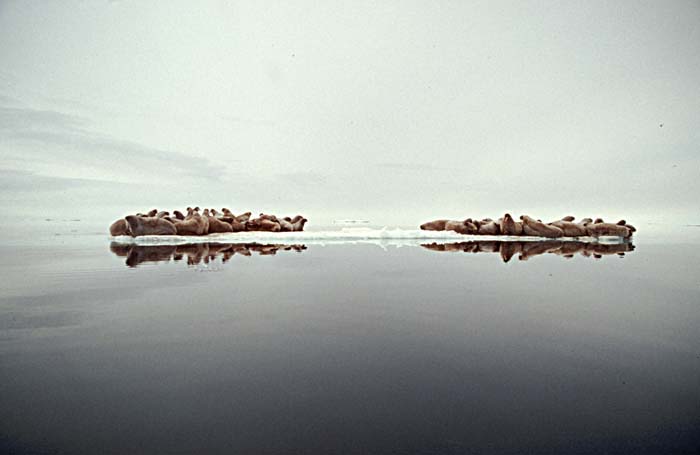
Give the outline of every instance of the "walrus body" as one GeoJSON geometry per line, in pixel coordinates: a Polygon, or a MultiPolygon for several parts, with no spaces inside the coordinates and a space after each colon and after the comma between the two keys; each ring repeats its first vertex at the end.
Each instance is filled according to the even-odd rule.
{"type": "Polygon", "coordinates": [[[586,228],[588,235],[595,237],[606,236],[616,236],[625,238],[629,238],[634,231],[628,226],[602,222],[588,225],[586,228]]]}
{"type": "Polygon", "coordinates": [[[282,232],[289,232],[294,230],[294,226],[291,222],[291,218],[287,217],[286,217],[282,219],[278,219],[281,229],[282,232]]]}
{"type": "Polygon", "coordinates": [[[188,214],[183,221],[177,221],[175,225],[178,235],[206,235],[208,232],[208,221],[192,209],[188,207],[188,214]]]}
{"type": "Polygon", "coordinates": [[[132,235],[130,231],[128,222],[124,219],[119,219],[110,225],[109,230],[111,236],[132,235]]]}
{"type": "Polygon", "coordinates": [[[222,233],[233,232],[233,228],[230,223],[220,220],[213,216],[208,217],[208,233],[222,233]]]}
{"type": "Polygon", "coordinates": [[[510,214],[506,213],[500,222],[500,231],[502,235],[518,236],[522,235],[523,231],[523,226],[521,222],[516,222],[510,214]]]}
{"type": "Polygon", "coordinates": [[[464,221],[449,220],[445,222],[444,231],[453,231],[462,234],[468,234],[466,225],[464,221]]]}
{"type": "Polygon", "coordinates": [[[305,223],[309,221],[304,217],[300,215],[298,215],[293,218],[292,218],[290,222],[292,225],[293,231],[303,231],[305,223]]]}
{"type": "Polygon", "coordinates": [[[440,219],[442,220],[436,220],[424,223],[420,227],[421,230],[438,231],[445,231],[445,227],[446,223],[450,220],[440,219]]]}
{"type": "Polygon", "coordinates": [[[576,223],[569,221],[560,220],[550,223],[551,226],[557,227],[563,231],[564,236],[569,237],[575,237],[586,236],[587,232],[586,228],[576,223]]]}
{"type": "MultiPolygon", "coordinates": [[[[562,230],[555,226],[551,226],[538,221],[524,214],[521,218],[523,222],[524,230],[526,226],[528,230],[527,232],[531,232],[538,236],[550,238],[556,238],[561,237],[564,235],[562,230]]],[[[525,234],[528,235],[533,235],[533,234],[525,234]]]]}
{"type": "Polygon", "coordinates": [[[154,235],[176,235],[177,233],[176,227],[170,222],[161,218],[153,217],[140,217],[132,215],[128,215],[125,219],[129,226],[129,230],[133,236],[154,235]]]}
{"type": "Polygon", "coordinates": [[[261,219],[257,219],[249,220],[246,224],[246,230],[251,231],[279,232],[281,229],[280,224],[274,221],[267,219],[261,219]]]}
{"type": "Polygon", "coordinates": [[[484,219],[484,220],[476,222],[478,230],[478,235],[500,235],[500,228],[497,223],[490,219],[484,219]]]}

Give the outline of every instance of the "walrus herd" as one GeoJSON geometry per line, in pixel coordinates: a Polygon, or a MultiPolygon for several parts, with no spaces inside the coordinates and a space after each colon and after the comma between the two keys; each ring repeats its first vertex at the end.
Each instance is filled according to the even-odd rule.
{"type": "Polygon", "coordinates": [[[441,219],[428,222],[421,225],[419,229],[437,231],[453,231],[461,234],[480,235],[536,236],[549,238],[572,237],[590,237],[613,236],[625,238],[630,238],[636,230],[633,225],[627,224],[625,220],[621,220],[616,223],[606,223],[600,218],[596,219],[586,218],[578,222],[574,222],[575,217],[567,216],[553,222],[545,223],[526,215],[520,216],[520,221],[515,221],[511,215],[507,213],[496,221],[490,218],[479,220],[470,218],[460,221],[441,219]]]}
{"type": "Polygon", "coordinates": [[[253,231],[280,232],[303,231],[307,219],[300,215],[280,218],[276,216],[262,213],[256,218],[251,218],[251,211],[236,216],[228,209],[223,207],[221,213],[214,209],[204,209],[202,214],[199,213],[200,207],[188,207],[185,215],[176,209],[171,216],[170,212],[154,209],[145,214],[140,213],[129,215],[112,223],[109,229],[110,235],[115,236],[125,235],[134,237],[148,235],[176,235],[199,236],[214,233],[253,231]]]}

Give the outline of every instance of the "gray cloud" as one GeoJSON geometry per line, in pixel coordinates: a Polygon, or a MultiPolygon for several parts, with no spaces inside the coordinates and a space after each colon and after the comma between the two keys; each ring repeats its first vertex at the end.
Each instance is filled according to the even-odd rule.
{"type": "Polygon", "coordinates": [[[97,180],[84,179],[49,176],[41,175],[28,171],[0,169],[0,188],[2,191],[23,192],[47,192],[59,190],[66,190],[79,188],[102,187],[108,186],[118,190],[119,184],[114,182],[97,180]]]}
{"type": "Polygon", "coordinates": [[[39,163],[67,167],[73,165],[88,169],[88,173],[94,172],[98,176],[111,175],[115,181],[126,181],[142,178],[152,178],[155,182],[170,179],[185,179],[217,181],[226,173],[221,167],[214,165],[207,160],[176,152],[156,149],[131,141],[116,138],[89,130],[89,123],[85,119],[72,115],[54,111],[25,108],[0,107],[0,146],[4,145],[6,149],[3,165],[7,167],[17,162],[25,167],[28,158],[39,163]]]}

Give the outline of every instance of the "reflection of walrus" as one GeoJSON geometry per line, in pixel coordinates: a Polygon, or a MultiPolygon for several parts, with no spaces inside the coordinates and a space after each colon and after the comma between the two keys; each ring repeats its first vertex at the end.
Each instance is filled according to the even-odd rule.
{"type": "Polygon", "coordinates": [[[523,222],[524,227],[527,226],[529,232],[532,232],[533,234],[528,233],[527,235],[532,235],[550,238],[557,238],[563,236],[563,232],[559,227],[547,225],[532,218],[526,215],[523,215],[520,217],[523,222]]]}
{"type": "Polygon", "coordinates": [[[129,225],[125,219],[119,219],[112,224],[109,229],[110,235],[113,236],[128,235],[132,235],[129,229],[129,225]]]}
{"type": "Polygon", "coordinates": [[[509,262],[512,257],[517,253],[521,253],[523,246],[523,242],[501,242],[500,249],[500,255],[502,259],[505,263],[509,262]]]}
{"type": "Polygon", "coordinates": [[[556,252],[555,251],[562,247],[562,241],[552,240],[550,241],[523,242],[522,249],[518,260],[527,260],[532,257],[546,253],[556,252]]]}
{"type": "Polygon", "coordinates": [[[450,220],[446,220],[442,219],[440,220],[436,220],[424,223],[425,224],[420,225],[420,229],[422,230],[437,231],[445,231],[445,227],[446,223],[450,220]]]}
{"type": "Polygon", "coordinates": [[[140,264],[146,262],[168,262],[175,251],[176,247],[171,245],[147,246],[133,245],[126,260],[126,265],[130,267],[135,267],[140,264]]]}
{"type": "Polygon", "coordinates": [[[129,226],[129,230],[133,236],[154,235],[176,235],[177,231],[174,225],[170,222],[161,218],[153,217],[141,217],[130,215],[125,218],[129,226]]]}

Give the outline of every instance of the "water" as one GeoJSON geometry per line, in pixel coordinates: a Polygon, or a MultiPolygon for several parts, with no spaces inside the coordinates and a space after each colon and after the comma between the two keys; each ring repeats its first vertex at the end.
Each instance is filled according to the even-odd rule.
{"type": "Polygon", "coordinates": [[[687,235],[594,251],[591,246],[553,245],[524,253],[523,246],[504,262],[504,246],[493,242],[354,243],[296,243],[292,246],[210,244],[145,246],[111,244],[104,236],[69,232],[35,241],[14,241],[1,244],[0,286],[0,453],[674,453],[700,451],[700,259],[694,252],[699,242],[687,235]],[[560,253],[568,246],[573,258],[560,253]]]}

